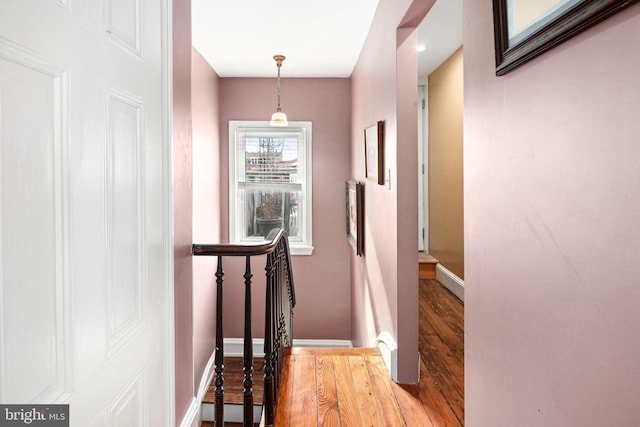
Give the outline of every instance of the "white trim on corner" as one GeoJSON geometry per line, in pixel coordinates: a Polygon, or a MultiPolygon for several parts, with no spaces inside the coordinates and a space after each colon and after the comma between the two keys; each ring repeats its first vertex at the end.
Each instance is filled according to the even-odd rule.
{"type": "Polygon", "coordinates": [[[201,422],[197,419],[200,412],[201,402],[194,397],[191,402],[181,423],[180,422],[180,427],[196,427],[200,426],[201,422]]]}
{"type": "Polygon", "coordinates": [[[197,396],[198,401],[202,402],[212,380],[215,372],[215,353],[212,353],[204,370],[200,383],[197,396]]]}
{"type": "Polygon", "coordinates": [[[162,118],[164,123],[162,131],[163,148],[162,153],[163,172],[162,176],[163,198],[162,202],[163,216],[163,242],[162,255],[164,260],[163,275],[163,285],[164,307],[162,332],[164,337],[164,365],[165,403],[163,412],[169,426],[175,426],[176,415],[175,350],[175,317],[174,294],[174,252],[173,179],[174,172],[173,166],[173,4],[170,0],[161,0],[161,46],[162,118]]]}
{"type": "MultiPolygon", "coordinates": [[[[325,340],[303,339],[294,339],[292,344],[296,347],[336,348],[352,348],[353,346],[351,340],[325,340]]],[[[243,355],[244,338],[224,338],[224,352],[225,356],[238,357],[243,355]]],[[[253,351],[254,357],[264,357],[264,339],[260,338],[253,338],[253,351]]]]}
{"type": "Polygon", "coordinates": [[[375,345],[380,351],[382,355],[389,372],[392,379],[397,380],[397,353],[398,347],[396,342],[394,338],[391,333],[384,331],[376,338],[375,345]]]}
{"type": "Polygon", "coordinates": [[[453,293],[459,299],[464,303],[464,281],[457,276],[452,272],[440,264],[436,264],[436,278],[439,282],[453,293]]]}
{"type": "Polygon", "coordinates": [[[203,416],[202,411],[202,404],[203,400],[215,373],[215,353],[212,354],[205,367],[199,386],[197,396],[193,398],[189,407],[179,427],[198,427],[201,425],[203,416]]]}

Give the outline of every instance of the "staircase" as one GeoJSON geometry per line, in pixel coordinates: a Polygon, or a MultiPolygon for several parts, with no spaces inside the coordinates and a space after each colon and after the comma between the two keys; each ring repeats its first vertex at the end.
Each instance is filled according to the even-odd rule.
{"type": "MultiPolygon", "coordinates": [[[[231,414],[226,414],[226,409],[235,411],[237,406],[230,401],[231,393],[225,391],[241,386],[241,399],[240,418],[244,427],[251,427],[262,418],[265,425],[273,425],[275,419],[276,399],[280,386],[284,357],[284,350],[291,346],[293,333],[293,309],[295,305],[295,295],[288,239],[284,229],[273,229],[267,236],[265,242],[252,245],[193,243],[191,253],[195,256],[208,256],[217,258],[217,266],[215,275],[216,297],[216,324],[214,374],[212,390],[207,399],[212,401],[203,406],[203,419],[213,420],[215,427],[225,427],[225,421],[231,421],[231,414]],[[223,309],[225,305],[223,299],[223,288],[227,282],[222,262],[229,257],[238,257],[245,258],[245,269],[244,274],[235,271],[234,277],[241,274],[245,290],[243,348],[240,373],[236,381],[229,383],[233,373],[225,357],[223,327],[223,309]],[[253,356],[252,309],[253,303],[252,291],[253,281],[252,260],[256,258],[263,260],[266,254],[266,264],[264,268],[266,284],[265,288],[264,359],[256,363],[253,356]],[[259,382],[263,392],[261,396],[255,395],[259,382]]],[[[237,311],[240,307],[227,307],[237,311]]]]}
{"type": "MultiPolygon", "coordinates": [[[[405,408],[411,408],[401,397],[391,379],[379,349],[312,349],[292,348],[292,328],[295,297],[288,242],[285,231],[272,229],[266,243],[257,245],[193,244],[192,250],[193,256],[211,256],[217,258],[216,283],[216,330],[215,375],[202,405],[202,427],[220,427],[238,425],[253,427],[259,422],[261,426],[287,426],[296,427],[341,424],[359,426],[407,426],[405,408]],[[223,314],[223,287],[225,283],[223,260],[228,257],[244,257],[246,266],[243,276],[245,288],[243,358],[224,357],[223,314]],[[253,357],[252,310],[252,258],[266,254],[265,325],[264,359],[253,357]]],[[[436,259],[427,254],[420,254],[420,278],[435,278],[436,259]]]]}
{"type": "MultiPolygon", "coordinates": [[[[241,425],[243,421],[243,407],[244,391],[243,382],[244,378],[242,357],[224,357],[224,410],[226,425],[234,425],[231,423],[237,423],[241,425]]],[[[253,373],[255,380],[252,387],[254,400],[253,409],[253,420],[260,420],[262,414],[263,384],[260,380],[263,375],[264,358],[255,358],[253,363],[254,369],[253,373]]],[[[215,419],[215,381],[212,381],[202,403],[202,420],[213,422],[215,419]]]]}
{"type": "Polygon", "coordinates": [[[439,261],[429,254],[425,252],[419,252],[419,279],[432,279],[436,278],[436,266],[439,261]]]}

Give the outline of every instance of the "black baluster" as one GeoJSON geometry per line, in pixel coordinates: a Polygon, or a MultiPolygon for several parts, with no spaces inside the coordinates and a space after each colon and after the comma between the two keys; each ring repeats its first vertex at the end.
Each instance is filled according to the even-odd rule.
{"type": "Polygon", "coordinates": [[[273,307],[273,286],[275,269],[273,263],[273,254],[267,254],[266,277],[265,312],[265,350],[264,379],[264,401],[265,419],[266,425],[273,425],[275,421],[274,412],[275,397],[273,370],[273,328],[274,324],[273,307]]]}
{"type": "Polygon", "coordinates": [[[253,382],[252,378],[253,368],[252,328],[251,327],[252,314],[251,283],[252,275],[249,255],[246,258],[246,267],[244,276],[245,282],[245,302],[244,325],[244,343],[243,364],[244,382],[243,380],[244,392],[243,406],[244,412],[243,423],[244,427],[253,427],[253,391],[252,386],[253,382]]]}
{"type": "Polygon", "coordinates": [[[276,259],[276,272],[273,293],[274,291],[274,298],[272,302],[274,309],[274,331],[275,335],[274,340],[274,364],[275,378],[274,378],[276,394],[276,404],[278,399],[277,393],[280,387],[280,381],[282,372],[283,358],[282,326],[281,319],[281,296],[280,296],[282,285],[282,260],[279,244],[274,251],[274,256],[276,259]]]}
{"type": "Polygon", "coordinates": [[[216,274],[217,291],[216,292],[216,341],[215,364],[215,427],[224,427],[224,387],[223,389],[224,379],[223,375],[224,367],[223,324],[223,294],[222,289],[224,272],[222,266],[222,257],[218,255],[218,264],[216,274]]]}

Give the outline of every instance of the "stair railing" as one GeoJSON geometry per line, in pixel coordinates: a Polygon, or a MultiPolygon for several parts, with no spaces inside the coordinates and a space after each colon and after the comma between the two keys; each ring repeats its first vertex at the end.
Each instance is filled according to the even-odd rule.
{"type": "Polygon", "coordinates": [[[280,386],[284,348],[292,346],[293,310],[295,303],[295,295],[288,239],[284,229],[274,229],[267,235],[265,244],[249,245],[219,244],[193,244],[192,251],[194,256],[217,256],[216,285],[216,326],[214,382],[215,388],[215,427],[224,427],[224,382],[223,291],[224,280],[223,257],[245,257],[245,270],[243,275],[245,287],[243,360],[243,426],[252,427],[254,423],[253,414],[253,341],[251,325],[252,313],[251,287],[253,274],[251,268],[251,257],[266,255],[265,273],[266,277],[265,302],[264,385],[263,409],[266,426],[274,425],[277,400],[277,392],[280,386]]]}

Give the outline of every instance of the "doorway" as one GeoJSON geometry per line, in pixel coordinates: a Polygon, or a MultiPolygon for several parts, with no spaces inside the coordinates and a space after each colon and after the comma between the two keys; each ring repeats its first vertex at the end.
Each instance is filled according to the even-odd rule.
{"type": "Polygon", "coordinates": [[[463,99],[462,0],[449,1],[437,0],[418,28],[419,100],[418,104],[419,144],[419,239],[419,250],[429,253],[438,260],[437,272],[439,280],[457,296],[463,300],[464,263],[462,146],[463,142],[462,117],[463,99]]]}
{"type": "Polygon", "coordinates": [[[419,72],[418,76],[419,196],[419,240],[420,259],[436,263],[434,275],[423,278],[423,271],[428,272],[421,262],[419,292],[420,307],[419,314],[419,349],[424,368],[421,374],[421,383],[437,382],[439,393],[433,396],[442,403],[432,413],[445,425],[464,426],[464,305],[463,172],[462,168],[463,144],[463,60],[462,37],[462,0],[437,0],[418,28],[418,54],[419,72]]]}

